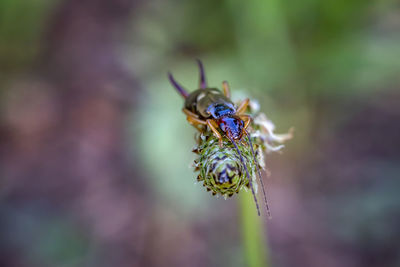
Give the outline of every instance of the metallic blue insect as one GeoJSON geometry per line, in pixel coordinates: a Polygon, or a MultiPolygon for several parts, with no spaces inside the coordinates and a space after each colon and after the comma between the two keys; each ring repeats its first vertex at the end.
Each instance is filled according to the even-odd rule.
{"type": "MultiPolygon", "coordinates": [[[[199,89],[189,93],[175,80],[171,73],[167,73],[171,83],[185,100],[182,111],[186,114],[188,122],[201,132],[208,131],[208,127],[218,139],[220,148],[222,149],[225,137],[233,144],[247,175],[248,182],[250,186],[259,216],[260,212],[258,202],[248,169],[241,152],[237,144],[241,145],[242,143],[250,146],[253,159],[255,163],[256,161],[253,145],[249,133],[247,129],[251,122],[251,116],[244,114],[249,104],[249,99],[245,99],[236,107],[230,98],[230,88],[226,81],[223,82],[223,92],[216,88],[212,88],[208,87],[205,76],[203,65],[201,61],[197,60],[200,71],[200,78],[199,89]]],[[[255,164],[263,192],[266,210],[270,217],[270,213],[265,191],[258,164],[255,164]]],[[[224,182],[215,186],[225,186],[224,182]]],[[[233,183],[233,180],[228,179],[227,183],[233,183]]]]}

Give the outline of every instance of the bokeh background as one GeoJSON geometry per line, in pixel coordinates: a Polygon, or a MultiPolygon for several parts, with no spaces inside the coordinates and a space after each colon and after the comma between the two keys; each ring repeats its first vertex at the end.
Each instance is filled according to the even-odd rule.
{"type": "Polygon", "coordinates": [[[0,0],[0,266],[268,266],[318,266],[335,267],[400,266],[400,5],[398,1],[334,0],[167,1],[105,0],[0,0]],[[267,155],[266,160],[272,177],[265,177],[273,219],[253,217],[254,227],[260,233],[258,246],[249,246],[244,237],[243,216],[253,216],[255,212],[251,202],[247,213],[240,213],[237,200],[246,192],[227,200],[214,198],[199,184],[195,185],[195,175],[189,167],[193,159],[194,128],[188,125],[181,111],[183,101],[167,81],[166,73],[171,70],[177,79],[190,90],[196,89],[198,76],[195,58],[204,60],[209,85],[220,87],[223,80],[228,80],[237,99],[247,96],[259,100],[261,108],[277,126],[277,132],[285,132],[292,126],[296,127],[295,138],[287,143],[283,153],[267,155]],[[254,250],[260,250],[261,261],[252,259],[254,250]]]}

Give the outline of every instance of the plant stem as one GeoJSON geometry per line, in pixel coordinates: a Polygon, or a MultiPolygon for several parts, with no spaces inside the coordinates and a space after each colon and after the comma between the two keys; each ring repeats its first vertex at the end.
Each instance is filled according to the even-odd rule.
{"type": "Polygon", "coordinates": [[[265,239],[264,234],[262,227],[261,219],[266,219],[266,216],[258,216],[252,196],[251,192],[242,192],[239,194],[239,198],[240,214],[239,212],[241,226],[243,245],[243,251],[246,264],[249,267],[269,267],[269,255],[268,246],[265,239]]]}

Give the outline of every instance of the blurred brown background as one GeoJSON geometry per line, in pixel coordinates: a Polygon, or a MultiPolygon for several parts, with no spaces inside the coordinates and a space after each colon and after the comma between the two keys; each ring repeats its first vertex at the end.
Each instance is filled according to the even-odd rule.
{"type": "Polygon", "coordinates": [[[270,266],[322,266],[333,267],[400,266],[400,123],[400,5],[397,1],[319,0],[220,1],[46,0],[1,0],[0,8],[0,266],[258,266],[246,258],[236,196],[226,201],[212,197],[199,185],[193,185],[196,176],[189,167],[194,157],[192,152],[194,128],[188,125],[181,111],[183,101],[168,83],[165,72],[172,71],[177,79],[190,90],[196,89],[198,75],[195,58],[203,59],[210,85],[220,87],[223,80],[229,80],[235,98],[249,96],[259,100],[262,109],[276,124],[278,132],[284,132],[291,126],[296,127],[295,138],[288,143],[282,154],[267,155],[266,162],[273,176],[266,178],[273,220],[260,219],[264,227],[264,250],[270,266]]]}

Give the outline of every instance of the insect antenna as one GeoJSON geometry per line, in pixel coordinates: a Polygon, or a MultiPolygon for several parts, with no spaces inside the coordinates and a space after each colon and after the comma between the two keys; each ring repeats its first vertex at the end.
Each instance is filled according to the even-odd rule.
{"type": "Polygon", "coordinates": [[[198,59],[197,58],[198,67],[199,65],[200,75],[200,88],[204,89],[207,88],[207,84],[205,76],[204,68],[202,62],[198,59]]]}
{"type": "Polygon", "coordinates": [[[168,72],[168,76],[171,83],[176,89],[178,92],[179,93],[185,98],[187,98],[189,94],[188,93],[174,78],[170,72],[168,72]]]}
{"type": "Polygon", "coordinates": [[[251,151],[252,153],[253,159],[255,163],[257,171],[261,185],[264,197],[264,199],[266,210],[267,213],[269,218],[271,218],[271,214],[268,203],[266,195],[266,192],[261,175],[261,173],[257,162],[256,159],[253,147],[249,133],[245,130],[246,135],[247,135],[249,146],[251,147],[251,151]]]}
{"type": "Polygon", "coordinates": [[[245,169],[248,179],[249,183],[252,193],[256,206],[258,214],[259,217],[260,215],[260,211],[259,206],[254,189],[252,181],[248,170],[241,153],[237,145],[233,139],[229,138],[231,142],[232,142],[236,149],[238,154],[240,157],[241,162],[243,165],[245,169]]]}

